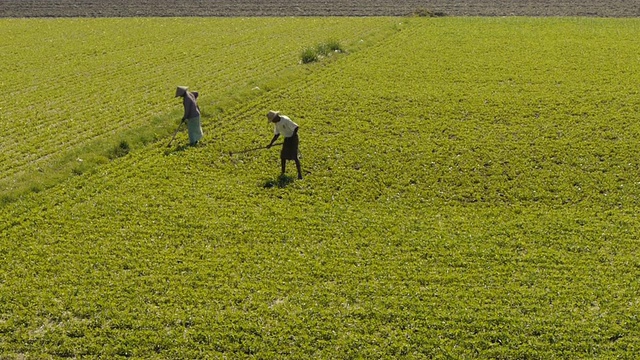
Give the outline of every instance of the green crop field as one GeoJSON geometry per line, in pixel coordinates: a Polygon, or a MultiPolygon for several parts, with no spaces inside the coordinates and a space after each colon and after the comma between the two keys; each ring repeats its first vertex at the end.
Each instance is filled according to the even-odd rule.
{"type": "Polygon", "coordinates": [[[305,20],[292,18],[274,19],[141,19],[4,20],[0,22],[2,54],[0,91],[4,94],[0,100],[0,132],[3,142],[0,158],[0,194],[6,202],[26,190],[39,191],[73,171],[79,173],[108,161],[111,149],[124,140],[131,146],[149,143],[173,131],[182,115],[181,103],[173,98],[177,84],[187,85],[206,96],[202,106],[207,119],[225,110],[234,99],[246,97],[246,93],[266,91],[277,85],[279,78],[292,76],[301,46],[309,46],[328,40],[324,36],[334,36],[346,45],[374,39],[381,23],[389,24],[391,20],[362,19],[350,22],[327,18],[305,20]]]}
{"type": "Polygon", "coordinates": [[[426,359],[635,359],[640,354],[639,149],[640,19],[536,18],[319,18],[169,19],[1,20],[2,75],[0,172],[3,194],[0,222],[0,359],[83,358],[146,358],[169,359],[219,358],[426,359]],[[244,151],[266,145],[273,135],[264,115],[271,109],[280,111],[299,124],[304,180],[295,180],[293,163],[280,178],[278,149],[244,151]],[[205,137],[201,145],[188,148],[186,132],[179,133],[174,146],[166,147],[182,113],[182,103],[172,96],[178,84],[199,91],[205,137]],[[340,41],[345,51],[306,65],[299,62],[301,51],[330,39],[340,41]],[[109,156],[123,141],[131,147],[129,153],[109,156]]]}

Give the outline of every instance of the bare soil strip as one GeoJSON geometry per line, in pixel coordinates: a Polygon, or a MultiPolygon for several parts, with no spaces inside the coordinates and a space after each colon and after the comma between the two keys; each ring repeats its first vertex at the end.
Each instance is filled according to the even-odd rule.
{"type": "Polygon", "coordinates": [[[300,16],[405,16],[419,12],[424,15],[449,16],[578,16],[601,17],[640,17],[640,6],[637,0],[452,0],[303,0],[296,1],[284,0],[196,0],[178,2],[171,0],[0,0],[0,17],[186,17],[190,16],[207,17],[300,16]]]}

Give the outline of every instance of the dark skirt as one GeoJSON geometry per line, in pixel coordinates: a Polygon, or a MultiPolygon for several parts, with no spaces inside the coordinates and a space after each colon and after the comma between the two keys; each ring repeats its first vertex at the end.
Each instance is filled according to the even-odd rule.
{"type": "Polygon", "coordinates": [[[298,159],[298,150],[299,138],[297,134],[287,138],[285,137],[281,152],[281,159],[286,160],[294,160],[298,159]]]}

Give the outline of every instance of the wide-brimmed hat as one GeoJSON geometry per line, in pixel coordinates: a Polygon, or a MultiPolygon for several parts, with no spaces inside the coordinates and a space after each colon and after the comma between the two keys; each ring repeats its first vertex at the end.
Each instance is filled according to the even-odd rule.
{"type": "Polygon", "coordinates": [[[267,115],[267,117],[270,122],[274,120],[274,119],[280,115],[280,112],[276,111],[269,111],[267,115]]]}
{"type": "Polygon", "coordinates": [[[188,89],[188,87],[184,86],[178,86],[176,92],[175,97],[183,96],[187,91],[188,89]]]}

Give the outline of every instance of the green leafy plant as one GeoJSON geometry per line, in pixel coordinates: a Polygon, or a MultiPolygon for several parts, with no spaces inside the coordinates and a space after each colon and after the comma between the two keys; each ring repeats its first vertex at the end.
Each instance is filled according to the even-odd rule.
{"type": "Polygon", "coordinates": [[[332,39],[325,42],[320,43],[314,47],[308,47],[302,50],[300,56],[300,60],[302,64],[312,63],[317,61],[323,57],[327,57],[334,53],[344,52],[343,48],[339,41],[332,39]]]}
{"type": "Polygon", "coordinates": [[[113,148],[111,152],[109,158],[113,159],[125,156],[129,153],[131,149],[129,143],[125,140],[121,140],[119,144],[113,148]]]}
{"type": "Polygon", "coordinates": [[[307,64],[309,63],[316,62],[319,58],[319,54],[317,49],[309,47],[302,50],[300,55],[300,59],[303,64],[307,64]]]}

